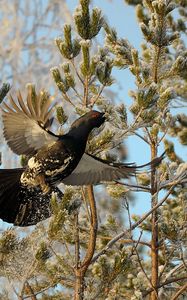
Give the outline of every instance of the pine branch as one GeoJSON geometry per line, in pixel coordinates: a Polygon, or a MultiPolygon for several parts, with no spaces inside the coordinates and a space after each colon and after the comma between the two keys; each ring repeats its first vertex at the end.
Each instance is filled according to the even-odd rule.
{"type": "MultiPolygon", "coordinates": [[[[176,184],[171,187],[163,199],[159,201],[157,205],[150,210],[141,218],[136,222],[132,224],[131,229],[132,230],[133,230],[139,226],[141,224],[156,210],[165,202],[173,191],[175,187],[178,183],[178,181],[176,184]]],[[[107,253],[108,250],[119,240],[125,236],[129,234],[129,229],[127,229],[119,234],[115,237],[108,243],[107,244],[101,251],[94,256],[91,262],[92,264],[101,256],[107,253]]]]}

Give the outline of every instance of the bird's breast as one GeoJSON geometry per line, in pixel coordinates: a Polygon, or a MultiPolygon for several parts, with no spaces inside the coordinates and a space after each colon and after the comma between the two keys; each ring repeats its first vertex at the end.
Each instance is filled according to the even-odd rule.
{"type": "Polygon", "coordinates": [[[69,147],[61,141],[57,141],[59,142],[54,143],[49,146],[39,150],[37,154],[29,159],[27,168],[21,177],[21,183],[25,186],[36,186],[41,185],[41,181],[45,185],[45,183],[55,185],[62,181],[65,177],[69,176],[76,167],[81,157],[73,148],[69,147]]]}

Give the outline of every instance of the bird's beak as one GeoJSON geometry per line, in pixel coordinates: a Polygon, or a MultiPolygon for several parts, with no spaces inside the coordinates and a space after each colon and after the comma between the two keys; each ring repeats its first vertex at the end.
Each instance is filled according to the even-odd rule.
{"type": "Polygon", "coordinates": [[[106,113],[102,113],[102,118],[105,122],[108,118],[109,116],[109,114],[105,112],[106,113]]]}
{"type": "Polygon", "coordinates": [[[101,113],[101,117],[103,121],[103,123],[106,119],[106,113],[101,113]]]}

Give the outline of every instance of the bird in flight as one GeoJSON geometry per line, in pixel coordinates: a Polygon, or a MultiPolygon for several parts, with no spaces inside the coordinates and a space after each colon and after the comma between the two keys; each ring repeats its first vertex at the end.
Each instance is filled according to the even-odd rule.
{"type": "Polygon", "coordinates": [[[25,155],[29,158],[26,166],[22,168],[10,169],[0,169],[0,219],[18,226],[26,226],[33,225],[51,216],[50,203],[52,192],[56,192],[58,197],[62,198],[63,194],[57,186],[61,183],[68,185],[77,186],[96,184],[105,181],[113,181],[135,175],[137,169],[149,165],[153,168],[161,162],[162,156],[147,164],[139,167],[134,164],[112,163],[85,152],[87,140],[90,133],[94,128],[99,127],[103,124],[106,118],[104,113],[92,110],[82,116],[73,122],[68,133],[61,135],[57,135],[49,130],[50,123],[51,125],[53,106],[49,97],[44,103],[41,94],[37,96],[36,101],[33,101],[32,95],[28,94],[26,104],[24,101],[19,91],[17,98],[17,103],[10,95],[10,104],[3,103],[2,108],[3,132],[6,141],[11,150],[18,155],[25,155]]]}

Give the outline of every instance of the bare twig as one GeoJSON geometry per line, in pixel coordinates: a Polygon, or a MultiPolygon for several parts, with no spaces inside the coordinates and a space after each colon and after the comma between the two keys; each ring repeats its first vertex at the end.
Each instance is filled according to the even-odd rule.
{"type": "MultiPolygon", "coordinates": [[[[177,181],[176,184],[171,187],[163,199],[158,202],[158,204],[147,212],[143,217],[133,224],[132,225],[131,229],[133,230],[136,228],[149,216],[164,203],[172,192],[175,187],[178,183],[177,181]]],[[[129,234],[129,229],[127,229],[119,234],[110,241],[102,250],[93,257],[92,262],[93,263],[102,255],[103,255],[119,240],[125,236],[129,234]]]]}
{"type": "Polygon", "coordinates": [[[166,135],[168,131],[169,127],[168,125],[168,128],[167,128],[162,136],[158,141],[158,145],[159,145],[166,135]]]}
{"type": "Polygon", "coordinates": [[[80,248],[79,233],[79,227],[78,212],[77,212],[75,216],[75,268],[78,269],[80,265],[80,248]]]}
{"type": "Polygon", "coordinates": [[[77,68],[76,68],[74,60],[72,58],[71,62],[73,67],[75,71],[77,76],[82,84],[84,85],[84,82],[77,70],[77,68]]]}
{"type": "Polygon", "coordinates": [[[187,172],[185,169],[185,171],[175,177],[174,178],[171,182],[171,180],[168,180],[163,183],[159,186],[159,190],[169,187],[176,184],[177,181],[177,184],[182,184],[187,182],[187,172]]]}
{"type": "Polygon", "coordinates": [[[82,104],[82,99],[81,95],[80,95],[75,87],[72,87],[73,91],[74,89],[75,94],[77,97],[81,102],[82,104]]]}
{"type": "MultiPolygon", "coordinates": [[[[49,289],[54,287],[60,282],[56,283],[58,282],[54,283],[53,283],[47,286],[41,290],[34,293],[35,297],[36,296],[43,293],[49,289]]],[[[72,288],[73,286],[73,282],[72,280],[65,277],[61,277],[60,280],[61,281],[65,281],[65,282],[69,281],[68,286],[69,284],[72,288]]],[[[31,294],[27,295],[22,298],[24,300],[29,298],[33,295],[31,294]]]]}
{"type": "MultiPolygon", "coordinates": [[[[147,242],[143,241],[141,241],[134,239],[122,239],[121,238],[120,243],[124,244],[122,243],[127,244],[133,244],[131,243],[135,244],[134,243],[149,247],[150,248],[151,248],[151,244],[147,242]]],[[[110,240],[113,238],[109,237],[98,235],[99,238],[106,240],[110,240]]]]}
{"type": "Polygon", "coordinates": [[[159,275],[159,282],[162,277],[162,275],[163,275],[165,270],[168,265],[169,261],[173,254],[175,250],[176,249],[172,249],[172,250],[166,260],[162,270],[159,275]]]}
{"type": "Polygon", "coordinates": [[[181,287],[178,291],[172,298],[171,300],[175,300],[178,299],[178,298],[183,292],[187,290],[187,283],[181,287]]]}
{"type": "Polygon", "coordinates": [[[62,93],[63,96],[66,101],[70,103],[73,107],[76,107],[76,105],[74,104],[66,93],[62,93]]]}
{"type": "MultiPolygon", "coordinates": [[[[166,276],[165,277],[165,282],[169,281],[169,279],[176,271],[180,271],[179,270],[184,268],[184,266],[182,262],[181,264],[176,266],[171,270],[170,270],[166,276]]],[[[163,290],[162,288],[159,292],[159,297],[162,297],[163,290]]]]}
{"type": "MultiPolygon", "coordinates": [[[[158,289],[163,287],[169,284],[184,280],[186,280],[187,278],[187,276],[182,276],[184,277],[175,278],[169,279],[171,280],[166,280],[162,283],[160,283],[157,287],[158,289]]],[[[153,290],[153,288],[150,289],[144,293],[143,292],[143,297],[145,297],[150,294],[153,290]]],[[[159,299],[161,299],[160,297],[159,295],[159,299]]]]}
{"type": "Polygon", "coordinates": [[[134,131],[133,130],[134,135],[135,135],[141,139],[149,145],[150,145],[149,141],[143,136],[138,133],[134,131]]]}
{"type": "Polygon", "coordinates": [[[90,100],[91,108],[93,107],[99,98],[103,91],[105,87],[105,85],[102,85],[98,93],[94,98],[90,100]]]}
{"type": "Polygon", "coordinates": [[[149,192],[150,191],[150,187],[145,186],[141,185],[137,185],[124,183],[119,181],[115,181],[115,183],[121,185],[126,186],[131,188],[131,187],[136,189],[136,191],[138,191],[145,192],[145,191],[149,192]]]}

